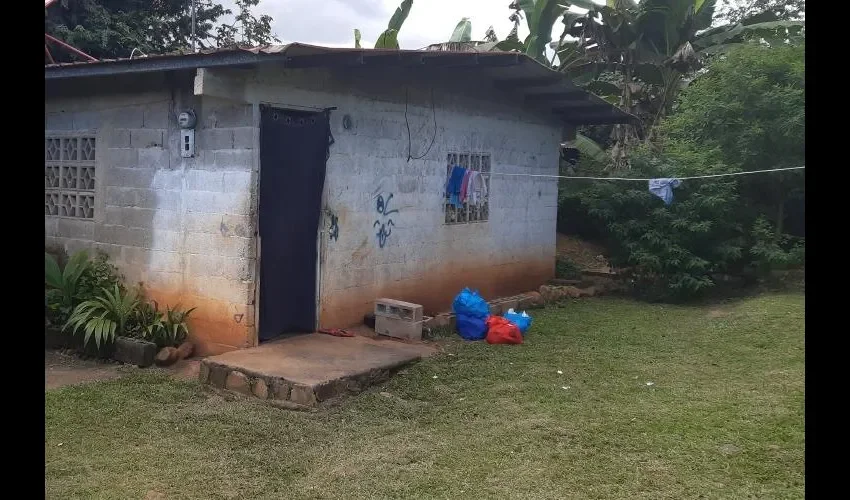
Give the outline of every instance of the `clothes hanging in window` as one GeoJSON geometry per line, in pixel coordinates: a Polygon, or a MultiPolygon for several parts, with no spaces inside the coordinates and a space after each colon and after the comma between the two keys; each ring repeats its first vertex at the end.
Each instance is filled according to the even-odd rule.
{"type": "Polygon", "coordinates": [[[670,205],[673,200],[673,194],[672,189],[681,186],[681,180],[674,178],[658,178],[648,180],[649,191],[663,200],[666,205],[670,205]]]}
{"type": "Polygon", "coordinates": [[[464,176],[461,184],[460,195],[460,202],[463,203],[467,202],[468,191],[468,187],[471,174],[475,172],[467,170],[464,176]]]}
{"type": "Polygon", "coordinates": [[[466,173],[466,169],[457,165],[453,167],[446,186],[446,195],[448,198],[450,203],[456,207],[461,208],[462,206],[460,199],[461,186],[466,173]]]}
{"type": "Polygon", "coordinates": [[[471,170],[467,186],[467,201],[472,204],[476,205],[482,202],[487,193],[487,186],[483,175],[479,172],[471,170]]]}

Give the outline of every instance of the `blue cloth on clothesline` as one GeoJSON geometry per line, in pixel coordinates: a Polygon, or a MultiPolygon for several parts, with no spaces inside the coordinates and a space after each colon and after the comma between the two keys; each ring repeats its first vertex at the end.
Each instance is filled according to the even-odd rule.
{"type": "Polygon", "coordinates": [[[461,208],[462,204],[460,200],[461,188],[464,177],[466,173],[466,169],[459,166],[453,166],[449,179],[446,186],[446,194],[449,198],[449,202],[456,207],[461,208]]]}
{"type": "Polygon", "coordinates": [[[679,179],[673,178],[660,178],[656,179],[651,179],[648,181],[649,191],[663,200],[666,205],[670,205],[673,200],[673,194],[672,189],[680,186],[681,182],[679,179]]]}

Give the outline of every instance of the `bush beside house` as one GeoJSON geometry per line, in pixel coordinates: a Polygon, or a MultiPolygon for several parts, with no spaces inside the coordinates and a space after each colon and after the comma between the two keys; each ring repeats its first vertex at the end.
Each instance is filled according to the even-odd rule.
{"type": "Polygon", "coordinates": [[[166,351],[162,364],[167,364],[192,355],[192,345],[186,341],[189,331],[187,321],[194,308],[185,310],[178,306],[167,306],[163,311],[157,302],[146,298],[141,284],[135,287],[127,287],[122,276],[103,253],[99,253],[91,260],[87,251],[82,250],[69,257],[62,267],[55,256],[45,251],[45,344],[47,348],[71,348],[81,354],[101,358],[113,358],[119,361],[146,366],[152,364],[156,351],[166,351]]]}

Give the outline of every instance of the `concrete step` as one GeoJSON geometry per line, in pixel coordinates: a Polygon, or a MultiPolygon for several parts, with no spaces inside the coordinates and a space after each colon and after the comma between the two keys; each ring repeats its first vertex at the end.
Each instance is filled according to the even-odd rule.
{"type": "Polygon", "coordinates": [[[436,348],[423,343],[404,342],[393,339],[370,338],[365,336],[339,337],[313,333],[264,343],[257,347],[233,351],[201,360],[199,379],[201,383],[265,400],[278,406],[289,408],[308,408],[316,406],[322,402],[349,394],[357,394],[372,385],[385,381],[397,370],[403,366],[436,353],[436,348]]]}

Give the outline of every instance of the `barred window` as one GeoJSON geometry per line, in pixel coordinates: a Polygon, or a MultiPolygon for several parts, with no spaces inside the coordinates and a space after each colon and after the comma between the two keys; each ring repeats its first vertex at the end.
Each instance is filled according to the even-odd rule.
{"type": "Polygon", "coordinates": [[[90,219],[94,218],[96,137],[85,135],[45,136],[45,216],[51,216],[90,219]]]}
{"type": "Polygon", "coordinates": [[[458,224],[488,221],[489,215],[489,203],[491,160],[490,154],[485,153],[448,153],[447,158],[447,171],[446,176],[447,184],[454,166],[459,166],[481,174],[484,189],[480,190],[480,195],[475,200],[470,198],[457,205],[450,200],[450,196],[447,192],[445,202],[445,224],[458,224]]]}

